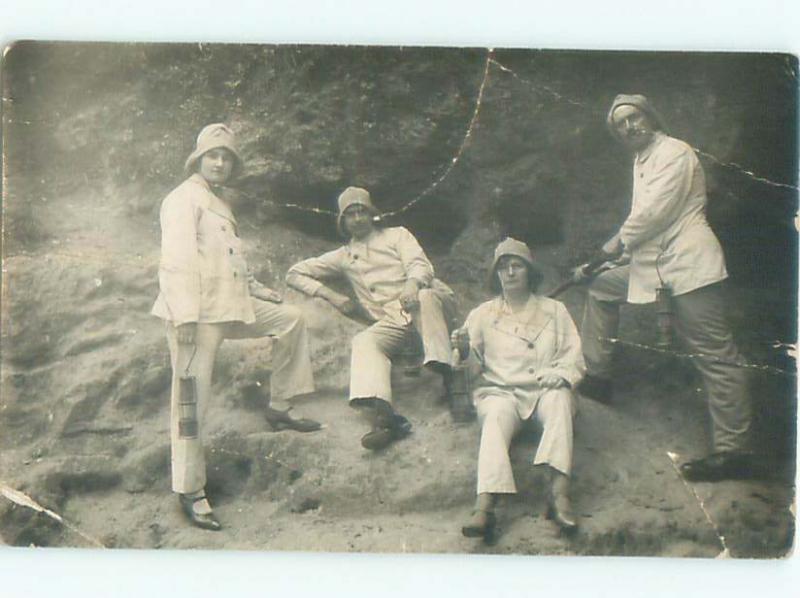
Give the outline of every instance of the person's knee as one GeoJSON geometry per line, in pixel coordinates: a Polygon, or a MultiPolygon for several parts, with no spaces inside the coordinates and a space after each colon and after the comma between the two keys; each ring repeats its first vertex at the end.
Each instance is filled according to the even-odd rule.
{"type": "Polygon", "coordinates": [[[299,308],[293,305],[283,304],[283,316],[291,329],[297,327],[304,328],[306,325],[306,320],[303,311],[299,308]]]}
{"type": "Polygon", "coordinates": [[[609,298],[609,291],[603,283],[602,281],[594,280],[589,284],[587,291],[587,296],[591,298],[594,301],[603,304],[613,304],[615,302],[609,298]]]}
{"type": "Polygon", "coordinates": [[[351,341],[351,350],[353,355],[376,352],[377,348],[377,345],[372,335],[367,329],[356,334],[351,341]]]}
{"type": "Polygon", "coordinates": [[[513,425],[512,420],[516,415],[516,411],[512,412],[503,404],[498,401],[494,401],[490,399],[485,399],[478,410],[482,428],[489,426],[493,426],[503,428],[513,425]]]}
{"type": "Polygon", "coordinates": [[[571,419],[573,411],[573,397],[571,391],[563,388],[547,391],[540,399],[539,408],[544,419],[571,419]]]}
{"type": "Polygon", "coordinates": [[[430,289],[421,289],[418,294],[418,299],[421,304],[440,304],[438,296],[430,289]]]}
{"type": "Polygon", "coordinates": [[[617,273],[613,270],[609,270],[598,275],[591,279],[587,288],[587,294],[596,301],[615,303],[620,300],[624,299],[625,291],[627,285],[619,282],[617,273]]]}

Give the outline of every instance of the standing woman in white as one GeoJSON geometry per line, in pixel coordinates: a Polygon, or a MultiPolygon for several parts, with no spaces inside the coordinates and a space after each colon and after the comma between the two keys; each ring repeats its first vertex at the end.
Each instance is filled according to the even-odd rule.
{"type": "MultiPolygon", "coordinates": [[[[160,293],[151,312],[165,321],[173,375],[171,395],[171,444],[172,490],[178,494],[182,508],[192,524],[205,529],[217,530],[221,527],[205,495],[206,473],[200,420],[211,399],[212,372],[217,351],[225,338],[252,338],[269,337],[273,339],[270,399],[273,403],[314,391],[305,319],[297,308],[283,304],[279,295],[256,281],[248,272],[236,219],[221,189],[241,171],[242,161],[232,132],[225,124],[210,124],[198,136],[195,150],[186,161],[185,168],[188,177],[163,200],[160,213],[162,240],[159,273],[160,293]]],[[[316,421],[290,418],[286,412],[267,406],[265,415],[273,428],[286,427],[301,431],[312,431],[320,428],[316,421]]]]}

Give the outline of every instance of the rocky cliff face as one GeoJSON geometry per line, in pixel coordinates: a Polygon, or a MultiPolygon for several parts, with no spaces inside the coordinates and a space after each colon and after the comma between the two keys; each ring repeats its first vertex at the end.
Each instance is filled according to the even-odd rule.
{"type": "MultiPolygon", "coordinates": [[[[609,140],[604,123],[606,106],[619,91],[640,91],[654,98],[675,134],[714,157],[702,157],[709,179],[710,219],[726,249],[735,293],[732,314],[737,336],[751,360],[787,369],[794,363],[771,344],[795,342],[796,269],[795,192],[716,163],[736,162],[769,181],[796,184],[796,63],[784,56],[761,56],[498,51],[409,48],[25,44],[11,48],[4,65],[4,231],[0,421],[0,478],[120,546],[209,545],[171,512],[158,519],[168,494],[168,356],[160,323],[147,314],[157,292],[159,202],[182,178],[182,165],[201,126],[213,121],[228,122],[238,133],[247,166],[234,192],[250,263],[261,280],[278,289],[289,265],[337,244],[332,211],[337,193],[351,183],[368,187],[390,221],[415,231],[444,279],[458,291],[462,313],[487,296],[483,284],[491,247],[505,233],[524,239],[533,246],[551,288],[625,217],[629,191],[629,159],[609,140]]],[[[310,406],[329,426],[317,435],[268,434],[258,418],[259,401],[241,389],[268,376],[269,346],[250,342],[226,343],[215,372],[219,402],[208,415],[213,486],[231,523],[243,507],[262,517],[276,517],[284,531],[225,537],[214,546],[375,550],[472,550],[449,535],[471,502],[477,430],[450,426],[434,379],[399,376],[401,400],[417,428],[415,439],[382,460],[363,457],[357,442],[362,426],[340,402],[347,384],[349,340],[360,325],[338,316],[328,305],[289,293],[288,299],[303,304],[312,326],[315,373],[323,391],[310,406]],[[301,546],[299,530],[321,539],[301,546]],[[371,522],[392,532],[379,537],[371,522]],[[416,544],[402,530],[416,528],[416,544]]],[[[687,364],[625,348],[622,379],[632,389],[615,411],[587,404],[579,453],[578,502],[594,519],[579,544],[533,543],[519,529],[538,535],[548,523],[520,521],[499,551],[713,554],[716,537],[693,532],[697,512],[680,484],[662,497],[660,476],[674,476],[663,452],[671,448],[702,453],[704,410],[687,364]],[[625,439],[630,431],[655,461],[655,467],[634,465],[625,439]]],[[[778,483],[745,500],[733,486],[716,497],[719,514],[741,536],[741,554],[781,553],[792,522],[785,509],[791,488],[778,483]],[[739,497],[751,523],[731,515],[731,496],[739,497]]],[[[793,466],[794,378],[755,373],[760,436],[764,446],[793,466]]],[[[10,544],[75,544],[81,542],[43,516],[2,501],[0,531],[10,544]]],[[[648,311],[631,310],[624,321],[624,337],[647,344],[655,335],[648,311]]],[[[522,519],[527,499],[539,501],[536,476],[521,473],[533,489],[510,509],[522,519]]],[[[562,297],[578,320],[583,294],[575,289],[562,297]]],[[[523,471],[532,445],[523,441],[515,458],[523,471]]]]}

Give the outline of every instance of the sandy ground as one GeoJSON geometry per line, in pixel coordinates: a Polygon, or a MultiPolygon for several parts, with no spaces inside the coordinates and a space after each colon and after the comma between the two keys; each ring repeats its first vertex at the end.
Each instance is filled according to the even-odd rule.
{"type": "MultiPolygon", "coordinates": [[[[654,403],[633,413],[625,412],[627,401],[614,409],[583,400],[576,426],[574,502],[582,522],[579,535],[566,539],[546,518],[542,481],[531,464],[538,430],[527,430],[514,445],[513,455],[520,493],[500,503],[500,534],[494,546],[460,536],[460,524],[468,518],[472,504],[478,425],[452,425],[445,407],[437,403],[436,376],[407,377],[400,373],[398,406],[414,424],[414,434],[379,454],[365,452],[357,442],[367,426],[347,406],[342,394],[319,394],[299,408],[325,422],[323,431],[302,435],[292,431],[270,432],[256,409],[226,402],[208,410],[209,490],[225,529],[215,534],[187,526],[169,490],[167,424],[164,414],[119,433],[97,434],[62,443],[60,450],[32,459],[27,449],[3,451],[3,470],[17,480],[44,480],[43,488],[61,498],[58,512],[81,531],[108,546],[148,548],[218,548],[284,550],[557,554],[610,554],[714,557],[723,550],[713,520],[734,556],[776,556],[785,550],[792,519],[784,506],[790,501],[791,488],[779,480],[686,485],[676,473],[666,452],[675,449],[687,455],[698,450],[699,429],[654,403]],[[120,459],[114,454],[132,442],[141,447],[120,459]],[[653,419],[673,425],[656,428],[648,423],[653,419]],[[710,520],[704,514],[698,499],[703,501],[710,520]]],[[[90,545],[84,539],[26,508],[5,505],[2,514],[3,532],[9,543],[66,546],[90,545]]]]}
{"type": "MultiPolygon", "coordinates": [[[[453,424],[440,396],[442,386],[436,375],[395,368],[396,407],[415,425],[411,436],[378,454],[368,453],[358,443],[367,426],[346,404],[348,339],[358,327],[318,302],[304,302],[312,330],[314,363],[322,389],[295,408],[325,423],[323,430],[308,434],[270,430],[261,412],[262,402],[241,390],[246,381],[267,376],[269,348],[256,340],[224,344],[216,372],[216,401],[205,413],[210,497],[225,528],[216,534],[187,526],[169,489],[168,358],[160,324],[147,313],[154,297],[157,257],[156,232],[143,244],[141,222],[129,226],[125,215],[109,208],[83,213],[80,204],[63,213],[52,212],[54,236],[48,250],[6,259],[0,450],[0,481],[57,513],[78,530],[108,547],[451,553],[594,554],[716,557],[725,549],[735,557],[774,557],[786,554],[793,534],[793,466],[777,461],[771,480],[688,485],[677,475],[668,451],[685,458],[705,453],[707,417],[703,397],[688,367],[662,358],[619,362],[621,377],[617,399],[612,408],[581,399],[576,426],[573,501],[580,518],[580,533],[568,539],[546,517],[542,477],[531,464],[539,432],[534,427],[522,434],[511,450],[520,493],[499,504],[499,536],[493,545],[462,537],[459,529],[472,510],[479,431],[476,424],[453,424]]],[[[0,497],[0,532],[5,543],[20,546],[91,546],[91,541],[44,515],[0,497]]],[[[575,290],[564,297],[574,313],[581,294],[575,290]]]]}

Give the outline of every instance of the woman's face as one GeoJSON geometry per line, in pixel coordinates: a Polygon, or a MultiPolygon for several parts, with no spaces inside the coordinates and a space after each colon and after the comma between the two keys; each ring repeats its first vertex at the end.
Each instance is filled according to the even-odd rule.
{"type": "Polygon", "coordinates": [[[526,262],[522,259],[516,256],[503,256],[498,260],[497,272],[504,295],[511,293],[518,293],[522,291],[529,292],[529,283],[528,278],[529,274],[526,262]]]}
{"type": "Polygon", "coordinates": [[[346,209],[343,215],[343,223],[345,228],[354,239],[358,240],[364,238],[371,232],[374,226],[372,219],[372,212],[366,207],[359,204],[354,204],[346,209]]]}
{"type": "Polygon", "coordinates": [[[232,173],[235,162],[235,157],[227,148],[215,148],[203,154],[200,159],[199,164],[199,172],[204,179],[211,184],[216,185],[222,185],[229,179],[232,173]]]}

